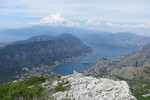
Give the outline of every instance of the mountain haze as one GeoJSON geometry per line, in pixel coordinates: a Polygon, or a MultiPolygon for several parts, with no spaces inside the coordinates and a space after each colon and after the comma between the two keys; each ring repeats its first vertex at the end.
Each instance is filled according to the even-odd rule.
{"type": "MultiPolygon", "coordinates": [[[[35,37],[39,35],[41,35],[41,42],[43,36],[45,39],[47,38],[48,40],[54,38],[54,36],[57,36],[64,33],[69,33],[77,37],[85,43],[93,47],[108,47],[106,48],[112,47],[123,48],[136,49],[140,47],[142,47],[150,43],[150,37],[143,36],[137,35],[133,33],[127,32],[119,32],[117,33],[107,32],[96,30],[91,30],[82,28],[66,27],[61,26],[57,26],[35,25],[37,26],[33,26],[25,28],[11,29],[6,29],[2,31],[0,31],[0,36],[1,42],[6,41],[6,42],[0,44],[0,47],[4,47],[4,46],[9,44],[10,43],[14,44],[17,43],[16,40],[20,40],[17,42],[26,42],[24,41],[19,41],[25,39],[26,39],[30,37],[35,37]],[[47,36],[45,35],[50,35],[51,37],[45,37],[47,36]],[[9,37],[11,38],[8,38],[9,37]]],[[[31,42],[35,40],[33,39],[29,40],[28,39],[28,43],[30,41],[31,42]]]]}
{"type": "Polygon", "coordinates": [[[144,46],[150,43],[150,37],[140,36],[132,33],[126,32],[118,32],[120,33],[110,34],[97,34],[99,33],[91,34],[90,35],[83,37],[85,38],[81,39],[91,46],[107,47],[109,48],[110,47],[125,48],[134,48],[136,49],[144,46]]]}
{"type": "Polygon", "coordinates": [[[85,37],[83,36],[88,34],[95,33],[100,33],[103,31],[91,30],[82,28],[66,27],[60,26],[56,26],[40,25],[36,25],[34,26],[23,28],[11,29],[7,29],[0,31],[1,42],[13,41],[26,39],[30,37],[41,35],[45,35],[56,36],[63,33],[70,33],[78,37],[78,38],[81,37],[85,37]],[[7,38],[9,37],[15,37],[13,38],[7,38]]]}

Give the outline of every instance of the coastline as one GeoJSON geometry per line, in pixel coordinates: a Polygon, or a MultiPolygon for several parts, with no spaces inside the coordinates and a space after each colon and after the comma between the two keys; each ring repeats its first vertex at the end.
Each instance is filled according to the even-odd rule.
{"type": "MultiPolygon", "coordinates": [[[[68,58],[64,59],[61,59],[64,61],[55,61],[53,65],[49,66],[51,67],[50,71],[56,67],[57,66],[61,64],[69,62],[80,59],[81,56],[86,56],[90,54],[93,54],[95,52],[93,51],[92,51],[88,53],[82,53],[82,55],[75,57],[68,58]]],[[[52,71],[52,73],[53,73],[53,72],[52,71]]]]}
{"type": "Polygon", "coordinates": [[[50,71],[55,68],[57,66],[61,64],[69,62],[80,59],[81,56],[84,56],[94,53],[94,51],[90,51],[92,52],[84,53],[83,53],[79,56],[77,56],[69,58],[64,58],[58,61],[55,61],[52,65],[48,66],[50,65],[43,65],[45,64],[38,66],[40,67],[34,67],[36,68],[29,69],[26,67],[25,67],[21,69],[25,72],[24,73],[20,75],[16,75],[15,78],[16,79],[11,81],[15,82],[20,81],[26,78],[34,76],[49,76],[60,75],[50,71]]]}

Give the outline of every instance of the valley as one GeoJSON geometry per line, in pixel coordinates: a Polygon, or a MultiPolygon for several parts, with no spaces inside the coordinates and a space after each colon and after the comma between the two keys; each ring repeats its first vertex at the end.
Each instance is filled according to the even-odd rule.
{"type": "MultiPolygon", "coordinates": [[[[133,43],[131,46],[128,42],[131,42],[135,35],[129,35],[133,38],[124,44],[119,44],[115,43],[104,46],[100,44],[94,44],[100,42],[89,43],[85,40],[81,40],[70,34],[67,33],[56,36],[51,36],[45,35],[35,36],[25,40],[16,41],[7,43],[3,45],[0,50],[0,67],[1,74],[0,82],[4,85],[0,85],[5,90],[7,86],[11,87],[15,87],[15,85],[24,84],[24,86],[33,87],[23,82],[29,79],[33,77],[45,78],[40,81],[40,83],[31,83],[36,85],[32,92],[34,93],[34,89],[43,89],[37,92],[40,92],[34,95],[34,98],[48,99],[48,98],[56,100],[67,99],[74,99],[83,98],[96,100],[99,98],[103,99],[107,97],[117,99],[117,96],[109,95],[109,92],[116,93],[118,89],[122,89],[120,87],[116,87],[118,83],[114,83],[111,87],[108,83],[113,81],[120,82],[124,81],[127,86],[126,88],[129,93],[128,95],[124,96],[120,94],[116,94],[121,96],[125,100],[129,100],[129,96],[133,100],[149,100],[149,90],[150,72],[149,55],[150,45],[143,44],[139,45],[133,43]],[[76,91],[74,82],[78,82],[75,84],[81,85],[87,83],[92,85],[94,89],[92,93],[91,90],[87,90],[84,95],[77,94],[76,91]],[[97,82],[99,80],[103,81],[108,84],[113,91],[105,89],[99,90],[102,94],[97,94],[97,88],[93,86],[93,83],[91,83],[87,80],[82,81],[84,76],[85,79],[89,78],[93,81],[90,82],[96,82],[97,86],[101,82],[97,82]],[[63,80],[67,78],[67,83],[63,81],[55,86],[55,82],[61,82],[58,80],[63,80]],[[72,95],[73,90],[78,96],[77,97],[72,95]],[[90,93],[93,94],[91,98],[86,95],[90,93]],[[82,61],[88,61],[88,64],[83,64],[82,61]],[[51,81],[51,77],[57,77],[53,79],[51,81]],[[72,77],[76,78],[76,80],[72,80],[72,77]],[[110,82],[104,81],[106,78],[110,82]],[[50,94],[46,92],[51,90],[50,94]],[[124,45],[123,47],[119,45],[124,45]],[[82,83],[77,83],[80,81],[82,83]],[[97,96],[97,99],[94,97],[97,96]],[[54,82],[53,84],[50,82],[54,82]],[[60,79],[58,78],[63,77],[60,79]],[[42,84],[49,84],[45,85],[42,84]]],[[[16,91],[19,97],[13,96],[6,97],[8,95],[2,94],[6,96],[0,98],[20,98],[19,93],[21,93],[16,91]]],[[[24,94],[22,94],[27,96],[22,98],[32,98],[32,94],[24,94]]],[[[17,91],[21,91],[24,93],[24,89],[20,90],[17,91]]],[[[122,41],[126,38],[124,38],[119,41],[122,41]]],[[[125,91],[121,90],[123,94],[125,91]]],[[[80,87],[79,90],[83,91],[80,87]]],[[[123,35],[125,33],[120,33],[123,35]]],[[[85,89],[89,87],[84,87],[85,89]]]]}
{"type": "MultiPolygon", "coordinates": [[[[0,83],[1,83],[0,87],[2,87],[6,84],[13,84],[9,87],[13,87],[15,83],[19,85],[20,83],[33,77],[45,77],[46,80],[52,77],[57,77],[57,78],[51,81],[59,81],[59,77],[66,77],[70,79],[69,77],[77,78],[78,81],[72,80],[66,82],[68,83],[63,83],[58,84],[58,90],[51,87],[57,87],[57,85],[54,85],[46,81],[46,83],[38,83],[38,86],[37,86],[35,82],[35,89],[44,89],[38,93],[41,95],[36,94],[35,97],[47,99],[48,98],[56,100],[63,99],[74,99],[82,98],[97,100],[98,98],[105,99],[105,95],[109,98],[115,98],[117,97],[109,94],[110,91],[103,89],[98,91],[103,91],[99,96],[96,91],[98,88],[93,87],[96,89],[91,93],[96,93],[96,94],[90,95],[94,97],[90,97],[86,96],[93,90],[87,90],[84,95],[77,94],[75,89],[73,88],[75,84],[69,83],[70,82],[77,82],[78,85],[82,85],[79,81],[83,80],[82,78],[88,78],[96,82],[95,78],[102,80],[102,78],[117,81],[122,81],[126,82],[129,93],[129,95],[124,97],[121,95],[124,100],[130,96],[132,100],[149,100],[149,90],[150,72],[149,55],[150,45],[146,45],[150,43],[149,37],[141,36],[126,32],[118,33],[113,33],[96,31],[94,32],[101,32],[93,34],[90,30],[89,33],[82,36],[79,35],[79,33],[73,35],[68,33],[51,35],[46,35],[42,34],[38,36],[34,36],[27,39],[3,43],[0,44],[0,83]],[[49,84],[51,89],[49,90],[47,86],[43,86],[42,84],[49,84]],[[68,96],[73,92],[79,96],[68,96]],[[52,91],[50,94],[46,91],[52,91]],[[89,63],[83,64],[84,61],[89,63]],[[98,97],[95,99],[94,95],[98,97]],[[36,88],[39,86],[41,88],[36,88]]],[[[32,98],[31,94],[22,94],[27,96],[28,98],[32,98]]],[[[93,83],[91,83],[84,79],[83,85],[85,81],[92,86],[93,83]]],[[[9,98],[20,98],[20,96],[16,97],[14,96],[9,98]]],[[[115,91],[117,85],[114,85],[114,89],[115,91]]],[[[25,86],[32,87],[25,83],[25,86]]],[[[4,93],[5,97],[0,98],[8,98],[4,93]]],[[[25,90],[17,90],[23,92],[25,90]]],[[[109,81],[105,83],[108,85],[109,81]]],[[[122,88],[117,87],[118,90],[122,88]]],[[[121,89],[122,93],[125,92],[121,89]]],[[[73,30],[80,31],[75,29],[73,30]]],[[[99,82],[95,84],[99,84],[99,82]]],[[[114,94],[118,92],[116,91],[114,94]]]]}
{"type": "Polygon", "coordinates": [[[0,100],[150,100],[150,9],[150,0],[0,0],[0,100]]]}

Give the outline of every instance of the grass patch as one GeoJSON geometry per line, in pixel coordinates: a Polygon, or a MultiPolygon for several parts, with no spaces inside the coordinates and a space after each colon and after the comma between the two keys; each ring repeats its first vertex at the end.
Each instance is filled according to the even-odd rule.
{"type": "Polygon", "coordinates": [[[144,97],[141,95],[149,94],[150,92],[150,82],[149,81],[137,80],[131,80],[120,77],[115,75],[117,79],[126,81],[128,84],[130,88],[130,90],[135,97],[139,100],[150,100],[150,97],[144,97]]]}
{"type": "Polygon", "coordinates": [[[139,80],[141,81],[134,81],[136,80],[131,81],[131,80],[126,82],[129,84],[130,88],[131,91],[134,96],[139,100],[150,100],[150,97],[144,97],[141,95],[149,94],[150,92],[150,82],[139,80]]]}
{"type": "Polygon", "coordinates": [[[68,81],[61,80],[63,81],[61,83],[57,83],[59,84],[55,87],[55,92],[57,92],[61,91],[62,92],[67,90],[71,87],[70,86],[68,81]]]}
{"type": "Polygon", "coordinates": [[[139,80],[132,80],[126,79],[122,77],[114,75],[105,74],[103,75],[98,75],[94,77],[99,78],[107,78],[116,80],[125,81],[127,82],[130,88],[130,90],[132,93],[137,99],[138,100],[150,100],[150,97],[144,97],[141,95],[149,94],[150,92],[150,82],[149,81],[139,80]]]}
{"type": "Polygon", "coordinates": [[[56,100],[56,98],[52,96],[52,94],[60,91],[64,91],[70,88],[69,82],[67,80],[63,79],[61,79],[61,76],[52,76],[50,77],[31,77],[22,81],[14,83],[9,83],[1,85],[0,86],[0,100],[48,100],[48,99],[52,100],[56,100]],[[50,89],[47,87],[51,86],[54,81],[59,81],[58,85],[54,87],[53,87],[50,89]],[[48,83],[44,85],[46,86],[41,85],[43,84],[42,83],[48,83]]]}
{"type": "Polygon", "coordinates": [[[40,84],[44,82],[47,79],[44,77],[31,77],[31,78],[18,82],[14,83],[10,83],[2,85],[0,85],[0,100],[13,100],[22,98],[26,100],[30,100],[34,98],[38,99],[42,96],[44,95],[44,89],[40,84]]]}

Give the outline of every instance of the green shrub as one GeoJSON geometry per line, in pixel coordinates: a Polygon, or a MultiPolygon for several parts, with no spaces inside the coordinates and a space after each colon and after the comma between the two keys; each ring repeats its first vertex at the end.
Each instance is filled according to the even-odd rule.
{"type": "Polygon", "coordinates": [[[34,98],[38,98],[42,96],[43,94],[44,96],[44,89],[40,84],[46,80],[46,78],[44,77],[31,77],[31,78],[18,82],[14,83],[10,83],[2,85],[0,85],[0,100],[12,100],[16,99],[23,98],[26,100],[30,100],[34,98]]]}
{"type": "Polygon", "coordinates": [[[58,84],[55,88],[55,92],[64,91],[68,90],[70,88],[69,81],[61,80],[62,82],[58,84]]]}
{"type": "Polygon", "coordinates": [[[66,89],[67,88],[62,85],[64,84],[58,84],[55,88],[55,90],[56,92],[61,91],[65,91],[66,89]]]}

